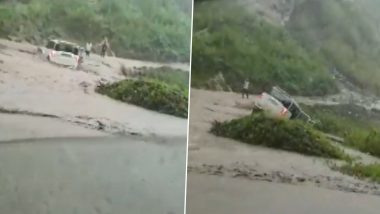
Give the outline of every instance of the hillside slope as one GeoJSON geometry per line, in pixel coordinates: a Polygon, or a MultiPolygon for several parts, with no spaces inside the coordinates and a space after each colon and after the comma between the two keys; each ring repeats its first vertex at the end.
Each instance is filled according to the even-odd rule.
{"type": "Polygon", "coordinates": [[[30,42],[37,45],[50,37],[62,38],[83,43],[88,41],[99,42],[104,36],[108,36],[112,47],[118,56],[155,61],[180,61],[189,62],[191,23],[191,0],[148,0],[144,1],[134,0],[89,0],[85,1],[69,0],[19,0],[11,1],[1,0],[0,5],[0,37],[13,36],[30,42]]]}
{"type": "Polygon", "coordinates": [[[380,94],[380,63],[378,59],[380,55],[380,15],[377,11],[380,7],[380,2],[376,0],[356,1],[344,0],[241,0],[231,3],[221,0],[215,1],[196,1],[194,11],[193,70],[193,86],[211,88],[209,80],[220,72],[224,75],[225,84],[235,90],[240,90],[242,79],[249,78],[255,87],[252,91],[256,92],[269,85],[277,84],[295,94],[312,95],[322,95],[336,92],[336,86],[329,71],[336,69],[346,76],[349,80],[364,91],[380,94]],[[215,11],[211,15],[208,11],[215,11]]]}
{"type": "Polygon", "coordinates": [[[296,5],[287,24],[287,29],[295,39],[304,45],[309,50],[316,51],[322,57],[323,57],[328,65],[335,67],[349,78],[354,83],[364,89],[380,94],[380,62],[378,59],[380,56],[380,30],[379,25],[380,17],[378,10],[380,7],[380,2],[375,0],[358,1],[340,0],[306,0],[296,5]]]}
{"type": "Polygon", "coordinates": [[[240,90],[243,79],[248,78],[252,83],[254,92],[258,92],[272,85],[279,85],[294,94],[309,95],[322,95],[337,92],[336,87],[326,65],[317,56],[301,47],[287,32],[281,25],[277,25],[264,19],[257,13],[247,10],[243,6],[225,1],[207,1],[194,4],[194,25],[192,61],[192,83],[194,87],[213,87],[207,82],[220,72],[224,77],[227,85],[236,91],[240,90]]]}

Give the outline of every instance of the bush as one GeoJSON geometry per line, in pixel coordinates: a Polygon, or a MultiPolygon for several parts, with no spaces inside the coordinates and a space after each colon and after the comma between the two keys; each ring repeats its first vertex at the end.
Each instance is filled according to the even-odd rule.
{"type": "Polygon", "coordinates": [[[192,59],[192,87],[206,87],[208,81],[219,73],[223,74],[227,84],[235,91],[240,91],[244,80],[248,78],[252,84],[252,92],[260,92],[269,86],[278,85],[293,94],[308,95],[322,95],[336,92],[337,88],[324,63],[316,56],[306,51],[281,27],[268,22],[234,3],[223,1],[212,1],[208,2],[195,3],[194,14],[194,25],[192,59]]]}
{"type": "Polygon", "coordinates": [[[106,95],[114,99],[133,104],[141,106],[145,108],[157,111],[163,113],[169,114],[180,117],[187,118],[188,99],[188,95],[187,90],[184,90],[177,86],[169,85],[160,81],[156,80],[125,80],[109,85],[99,86],[96,91],[99,93],[106,95]]]}
{"type": "Polygon", "coordinates": [[[284,150],[297,152],[302,154],[322,157],[342,159],[347,158],[347,157],[342,151],[330,144],[330,142],[317,131],[300,121],[287,121],[267,118],[264,114],[258,113],[245,117],[225,122],[214,122],[211,132],[218,136],[226,137],[238,140],[249,144],[260,145],[284,150]]]}

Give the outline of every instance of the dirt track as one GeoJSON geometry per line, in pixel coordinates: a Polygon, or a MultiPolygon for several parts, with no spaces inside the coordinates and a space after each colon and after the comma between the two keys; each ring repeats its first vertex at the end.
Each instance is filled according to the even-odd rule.
{"type": "MultiPolygon", "coordinates": [[[[207,185],[207,183],[202,183],[202,179],[197,179],[192,182],[192,177],[205,177],[205,182],[209,182],[212,187],[212,180],[228,179],[232,186],[236,186],[241,182],[251,182],[255,183],[264,181],[274,183],[281,183],[293,186],[295,191],[300,186],[314,186],[316,190],[325,191],[324,189],[337,190],[343,194],[354,194],[351,192],[357,192],[353,198],[363,198],[370,197],[366,194],[380,195],[380,186],[355,179],[330,169],[326,160],[317,158],[309,157],[294,153],[270,149],[262,147],[247,145],[230,139],[220,138],[208,133],[212,121],[217,120],[222,121],[250,114],[251,111],[236,107],[237,102],[248,104],[254,100],[254,96],[248,101],[242,101],[240,94],[221,92],[214,92],[192,89],[191,96],[189,142],[189,163],[188,161],[189,182],[188,189],[190,193],[187,199],[189,205],[187,208],[190,214],[199,212],[192,212],[190,206],[204,206],[203,212],[217,210],[221,209],[225,203],[219,203],[219,208],[196,204],[201,202],[207,204],[208,199],[210,202],[210,206],[217,206],[212,201],[217,200],[212,198],[213,194],[209,195],[202,191],[202,188],[194,187],[194,192],[191,192],[192,186],[200,185],[201,186],[207,185]],[[193,200],[197,201],[194,203],[190,202],[193,200]]],[[[217,194],[223,194],[228,195],[229,191],[221,189],[217,194]]],[[[239,200],[232,200],[235,207],[239,207],[239,200]]],[[[232,190],[237,194],[245,188],[232,190]]],[[[256,193],[252,192],[251,197],[253,201],[256,193]]],[[[279,206],[277,212],[281,211],[279,206]]],[[[228,209],[227,204],[225,208],[228,209]]]]}

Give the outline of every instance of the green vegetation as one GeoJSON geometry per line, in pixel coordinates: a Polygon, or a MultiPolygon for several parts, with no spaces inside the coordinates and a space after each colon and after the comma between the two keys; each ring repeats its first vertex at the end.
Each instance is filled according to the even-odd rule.
{"type": "Polygon", "coordinates": [[[369,179],[374,182],[380,183],[380,164],[371,164],[367,165],[361,164],[346,164],[346,165],[336,168],[340,171],[345,174],[349,174],[348,175],[357,177],[363,179],[369,179]]]}
{"type": "Polygon", "coordinates": [[[343,138],[353,132],[360,131],[369,130],[374,124],[372,120],[379,116],[372,112],[368,111],[362,107],[356,106],[352,104],[341,104],[343,105],[329,106],[319,105],[311,106],[301,105],[304,110],[313,118],[319,121],[315,126],[315,128],[328,133],[337,135],[343,138]]]}
{"type": "Polygon", "coordinates": [[[303,106],[303,109],[308,112],[311,116],[320,121],[315,126],[315,128],[321,131],[339,136],[344,138],[346,146],[352,147],[361,151],[375,156],[380,157],[380,134],[376,128],[380,123],[380,117],[379,113],[367,110],[361,107],[353,105],[338,105],[336,106],[316,106],[312,107],[308,106],[303,106]]]}
{"type": "Polygon", "coordinates": [[[316,52],[329,64],[333,67],[335,67],[357,85],[364,89],[380,94],[380,61],[378,60],[380,56],[380,32],[378,25],[380,18],[378,11],[380,7],[380,1],[373,0],[359,1],[325,0],[305,0],[297,5],[287,25],[288,30],[294,38],[301,43],[310,51],[316,52]]]}
{"type": "Polygon", "coordinates": [[[188,96],[188,92],[182,88],[175,85],[169,85],[161,81],[155,80],[125,80],[109,85],[104,85],[97,88],[97,92],[108,96],[114,99],[133,104],[141,106],[145,108],[157,111],[163,113],[169,114],[180,117],[187,118],[188,96]]]}
{"type": "Polygon", "coordinates": [[[341,150],[330,144],[331,143],[316,130],[300,121],[287,121],[267,118],[264,114],[259,113],[253,115],[221,123],[219,122],[214,122],[211,132],[219,136],[231,138],[250,144],[267,146],[268,147],[280,149],[297,152],[302,154],[323,157],[341,159],[350,159],[341,150]]]}
{"type": "MultiPolygon", "coordinates": [[[[369,111],[361,107],[353,105],[338,105],[336,106],[303,106],[303,109],[309,113],[314,118],[320,120],[315,126],[316,129],[339,136],[344,138],[344,145],[372,155],[380,158],[380,134],[377,127],[380,125],[380,116],[379,112],[369,111]]],[[[361,163],[354,162],[350,162],[342,166],[334,166],[333,169],[341,171],[341,172],[351,176],[355,176],[362,179],[369,179],[376,182],[380,182],[380,164],[375,164],[365,165],[361,163]]]]}
{"type": "Polygon", "coordinates": [[[374,129],[368,130],[365,132],[359,132],[349,135],[348,142],[351,145],[357,148],[362,151],[378,157],[380,157],[380,135],[378,129],[372,128],[374,129]]]}
{"type": "Polygon", "coordinates": [[[252,84],[252,92],[259,92],[273,85],[278,85],[293,94],[310,95],[322,95],[336,92],[337,88],[324,63],[315,55],[310,52],[306,51],[294,41],[284,28],[274,25],[236,5],[225,1],[212,1],[208,2],[195,3],[194,14],[194,23],[192,69],[192,87],[207,87],[207,82],[221,72],[228,85],[235,91],[240,91],[245,78],[249,79],[252,84]]]}
{"type": "Polygon", "coordinates": [[[56,38],[75,41],[83,44],[88,41],[99,42],[104,36],[108,37],[112,48],[118,56],[157,61],[179,61],[188,62],[190,57],[191,11],[191,0],[185,0],[85,0],[81,1],[75,0],[24,0],[6,1],[2,0],[0,4],[0,37],[13,36],[37,44],[44,42],[47,38],[56,38]]]}

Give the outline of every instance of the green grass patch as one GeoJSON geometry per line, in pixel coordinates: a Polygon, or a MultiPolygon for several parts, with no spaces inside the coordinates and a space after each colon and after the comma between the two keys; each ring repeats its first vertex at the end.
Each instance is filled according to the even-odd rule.
{"type": "Polygon", "coordinates": [[[378,129],[373,128],[370,130],[368,130],[360,132],[355,132],[348,135],[347,140],[349,145],[360,150],[361,151],[372,155],[378,157],[380,157],[380,135],[378,129]]]}
{"type": "Polygon", "coordinates": [[[234,91],[240,91],[244,80],[248,78],[251,83],[253,93],[261,92],[274,85],[278,85],[292,94],[311,95],[322,95],[336,92],[337,88],[324,63],[318,56],[300,46],[287,32],[283,27],[270,23],[251,11],[247,11],[235,3],[224,1],[208,1],[194,4],[194,26],[192,56],[192,87],[208,87],[209,80],[222,73],[227,85],[234,91]]]}
{"type": "Polygon", "coordinates": [[[330,144],[330,142],[318,131],[300,121],[290,121],[271,119],[260,113],[259,113],[225,122],[214,122],[211,131],[214,135],[235,139],[249,144],[258,145],[295,152],[307,155],[330,158],[341,159],[348,159],[348,157],[338,148],[330,144]]]}
{"type": "Polygon", "coordinates": [[[380,115],[378,112],[370,111],[358,106],[352,105],[339,105],[335,106],[303,106],[303,109],[309,113],[314,119],[318,120],[318,122],[315,126],[315,128],[321,131],[339,136],[345,139],[344,145],[354,148],[358,150],[375,156],[380,157],[380,135],[377,128],[380,123],[380,115]]]}
{"type": "Polygon", "coordinates": [[[119,100],[123,102],[134,104],[145,108],[163,113],[172,115],[184,118],[187,118],[188,106],[188,91],[181,88],[175,85],[170,85],[158,80],[123,80],[113,84],[101,86],[97,88],[97,92],[108,96],[114,99],[119,100]]]}
{"type": "Polygon", "coordinates": [[[374,182],[380,183],[380,164],[371,164],[367,165],[363,164],[346,164],[346,165],[336,168],[343,173],[348,175],[357,177],[363,179],[369,179],[374,182]]]}
{"type": "Polygon", "coordinates": [[[301,105],[304,110],[313,118],[319,122],[315,126],[315,128],[328,133],[337,135],[341,137],[345,137],[349,134],[353,132],[369,130],[373,126],[375,121],[373,121],[376,117],[380,117],[380,115],[375,115],[376,113],[367,110],[361,107],[351,104],[343,104],[339,105],[331,106],[319,105],[309,106],[305,105],[301,105]]]}

